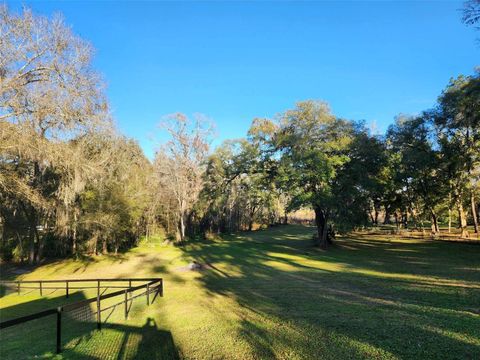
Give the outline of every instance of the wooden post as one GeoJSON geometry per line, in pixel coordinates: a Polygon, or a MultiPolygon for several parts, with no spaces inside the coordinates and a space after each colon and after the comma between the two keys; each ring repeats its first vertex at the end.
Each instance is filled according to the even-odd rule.
{"type": "Polygon", "coordinates": [[[153,299],[152,302],[152,304],[160,293],[160,282],[155,288],[155,294],[153,299]]]}
{"type": "Polygon", "coordinates": [[[130,298],[130,302],[131,300],[133,305],[133,298],[132,300],[133,294],[131,290],[132,284],[132,280],[129,280],[129,290],[130,296],[129,294],[130,298]]]}
{"type": "Polygon", "coordinates": [[[21,281],[17,282],[17,287],[18,295],[20,295],[20,282],[21,281]]]}
{"type": "Polygon", "coordinates": [[[97,296],[97,329],[100,330],[101,330],[101,310],[100,305],[101,307],[100,298],[100,293],[98,293],[97,296]]]}
{"type": "Polygon", "coordinates": [[[97,280],[97,297],[101,296],[100,295],[100,280],[97,280]]]}
{"type": "Polygon", "coordinates": [[[61,353],[61,315],[62,309],[63,308],[59,307],[57,309],[57,325],[56,344],[56,352],[57,354],[61,353]]]}
{"type": "Polygon", "coordinates": [[[150,293],[149,284],[147,284],[147,290],[146,294],[147,304],[148,307],[150,304],[150,296],[149,298],[150,293]]]}
{"type": "Polygon", "coordinates": [[[69,298],[69,283],[70,282],[66,281],[66,298],[69,298]]]}
{"type": "Polygon", "coordinates": [[[128,316],[128,290],[125,290],[125,299],[124,297],[125,305],[125,315],[124,313],[125,317],[125,320],[127,320],[128,316]]]}
{"type": "Polygon", "coordinates": [[[160,296],[163,297],[163,279],[161,279],[160,282],[160,296]]]}
{"type": "Polygon", "coordinates": [[[42,281],[39,281],[39,284],[40,296],[43,296],[42,285],[42,281]]]}

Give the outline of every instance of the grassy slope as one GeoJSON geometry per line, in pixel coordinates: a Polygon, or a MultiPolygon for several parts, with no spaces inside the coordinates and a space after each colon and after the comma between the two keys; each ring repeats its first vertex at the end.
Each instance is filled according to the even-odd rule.
{"type": "MultiPolygon", "coordinates": [[[[338,241],[338,245],[324,253],[309,246],[312,229],[298,226],[288,226],[230,237],[223,241],[194,244],[182,249],[171,247],[140,247],[118,257],[104,257],[89,261],[64,261],[43,266],[23,277],[27,279],[77,277],[110,277],[160,275],[165,278],[165,297],[148,308],[139,299],[135,304],[134,313],[129,320],[123,322],[121,309],[113,313],[107,326],[101,332],[73,325],[66,329],[64,358],[109,359],[139,358],[154,359],[182,357],[192,359],[260,359],[383,358],[480,359],[480,246],[418,240],[387,239],[370,235],[359,235],[338,241]],[[183,267],[192,259],[213,265],[209,269],[199,272],[185,271],[183,267]]],[[[2,335],[0,352],[3,358],[25,358],[37,353],[49,358],[54,347],[54,333],[47,331],[49,320],[22,329],[10,330],[2,335]]],[[[0,306],[4,319],[64,301],[57,292],[40,300],[35,293],[20,296],[10,294],[0,299],[0,306]]],[[[77,293],[77,299],[90,294],[77,293]]]]}

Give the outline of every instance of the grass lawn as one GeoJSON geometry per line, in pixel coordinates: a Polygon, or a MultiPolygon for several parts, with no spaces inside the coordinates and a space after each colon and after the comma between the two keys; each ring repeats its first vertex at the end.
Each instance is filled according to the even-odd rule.
{"type": "MultiPolygon", "coordinates": [[[[480,245],[402,238],[385,235],[356,234],[337,241],[337,245],[325,252],[310,247],[313,228],[298,226],[282,226],[267,230],[228,236],[224,240],[192,244],[182,248],[144,245],[119,256],[107,256],[86,260],[66,260],[43,265],[20,277],[25,279],[162,276],[165,281],[165,296],[147,308],[142,297],[135,302],[130,319],[124,322],[122,310],[114,311],[101,331],[95,330],[95,324],[73,320],[64,331],[64,352],[58,356],[53,354],[55,347],[54,318],[37,321],[1,332],[0,353],[2,359],[44,358],[73,359],[341,359],[480,359],[480,245]],[[192,260],[211,265],[201,272],[189,271],[184,267],[192,260]]],[[[11,293],[0,298],[1,318],[6,319],[26,314],[65,302],[61,294],[54,292],[40,299],[35,291],[21,296],[11,293]]],[[[77,292],[74,299],[90,297],[89,293],[77,292]]],[[[4,268],[3,277],[9,277],[4,268]]]]}

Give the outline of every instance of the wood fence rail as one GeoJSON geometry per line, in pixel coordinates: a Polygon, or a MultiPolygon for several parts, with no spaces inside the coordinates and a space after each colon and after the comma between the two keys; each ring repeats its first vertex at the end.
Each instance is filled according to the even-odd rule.
{"type": "Polygon", "coordinates": [[[22,286],[22,288],[32,288],[40,290],[40,295],[43,295],[43,289],[65,289],[66,293],[66,297],[69,297],[69,289],[86,289],[97,288],[97,296],[92,298],[49,309],[32,314],[0,322],[0,330],[4,329],[30,321],[55,314],[57,315],[56,344],[56,350],[59,354],[62,349],[61,345],[62,315],[63,311],[70,311],[90,304],[96,301],[96,314],[97,328],[101,330],[101,312],[115,307],[123,303],[125,320],[128,318],[128,303],[141,296],[146,296],[146,300],[147,306],[154,302],[157,296],[163,297],[163,278],[127,278],[125,279],[75,279],[53,280],[35,280],[13,281],[0,281],[0,284],[6,285],[13,284],[17,285],[18,294],[20,294],[20,289],[22,284],[38,284],[38,287],[26,287],[22,286]],[[123,295],[123,299],[119,302],[102,309],[101,306],[101,301],[107,299],[123,295]],[[87,286],[69,287],[70,282],[96,282],[98,286],[87,286]],[[101,282],[128,282],[128,286],[114,286],[102,285],[101,282]],[[43,283],[65,283],[65,287],[43,287],[43,283]],[[123,288],[120,290],[106,294],[101,294],[100,290],[109,288],[123,288]],[[142,289],[147,289],[143,292],[133,296],[133,292],[142,289]],[[133,282],[144,282],[144,284],[132,286],[133,282]],[[151,302],[150,300],[150,294],[155,293],[151,302]]]}
{"type": "Polygon", "coordinates": [[[97,279],[68,279],[46,280],[4,280],[0,281],[0,285],[3,285],[9,287],[16,284],[18,295],[20,295],[21,289],[38,289],[40,293],[40,296],[43,296],[43,290],[60,290],[65,289],[67,299],[69,296],[69,290],[73,289],[112,288],[121,288],[123,289],[127,286],[101,286],[101,282],[128,282],[128,287],[131,288],[133,282],[146,282],[156,280],[159,278],[117,278],[115,279],[99,278],[97,279]],[[82,282],[96,282],[97,286],[70,286],[70,283],[80,283],[82,282]],[[43,286],[43,284],[50,284],[54,283],[65,283],[65,286],[60,287],[50,286],[43,286]],[[38,284],[38,286],[26,286],[22,284],[38,284]]]}

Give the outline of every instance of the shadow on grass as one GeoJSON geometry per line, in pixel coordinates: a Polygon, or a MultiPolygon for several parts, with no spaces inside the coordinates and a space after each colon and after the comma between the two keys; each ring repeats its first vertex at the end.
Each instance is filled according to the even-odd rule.
{"type": "MultiPolygon", "coordinates": [[[[71,311],[62,312],[62,351],[60,355],[55,354],[56,344],[56,314],[1,330],[0,337],[0,358],[5,359],[31,359],[35,358],[74,359],[179,359],[179,355],[170,331],[158,328],[153,318],[147,318],[143,325],[134,326],[141,323],[141,319],[135,319],[133,312],[132,318],[126,321],[118,320],[124,315],[122,310],[116,310],[117,314],[109,321],[111,314],[102,314],[103,325],[101,330],[97,330],[96,315],[93,307],[90,305],[71,311]]],[[[2,320],[13,318],[56,307],[66,303],[66,299],[62,297],[56,298],[42,298],[1,309],[2,320]]],[[[67,300],[71,302],[85,300],[83,293],[79,291],[67,300]]],[[[123,309],[123,305],[118,308],[123,309]]]]}
{"type": "Polygon", "coordinates": [[[41,267],[45,269],[51,268],[57,271],[61,271],[65,266],[74,267],[70,272],[76,275],[84,273],[93,265],[106,260],[110,261],[112,265],[121,264],[129,259],[125,252],[118,252],[117,254],[107,253],[109,254],[93,255],[89,255],[77,254],[77,255],[64,258],[55,258],[39,262],[35,264],[21,263],[10,263],[0,264],[0,275],[1,280],[8,280],[21,279],[23,275],[28,275],[34,272],[37,268],[41,267]]]}
{"type": "Polygon", "coordinates": [[[44,310],[57,307],[65,304],[83,300],[85,300],[84,294],[80,291],[73,292],[68,299],[64,296],[64,291],[60,290],[44,290],[44,294],[50,297],[32,298],[31,295],[38,294],[38,290],[34,289],[22,290],[22,291],[20,296],[16,295],[16,291],[9,290],[2,295],[6,296],[9,295],[14,296],[19,300],[12,305],[2,307],[0,311],[0,321],[3,321],[27,315],[44,310]],[[59,296],[53,297],[51,296],[55,294],[59,294],[59,296]]]}
{"type": "Polygon", "coordinates": [[[288,226],[260,232],[230,236],[223,242],[188,246],[183,249],[189,257],[211,265],[209,270],[203,271],[199,280],[209,292],[234,298],[241,306],[238,316],[242,319],[240,336],[249,343],[258,358],[296,357],[305,358],[392,358],[469,359],[480,358],[480,275],[479,270],[480,246],[429,241],[398,242],[359,236],[338,240],[338,245],[325,252],[312,248],[310,239],[313,229],[297,226],[288,226]]]}
{"type": "Polygon", "coordinates": [[[109,358],[114,359],[175,360],[180,358],[178,351],[174,343],[172,335],[170,331],[159,329],[153,318],[148,318],[143,326],[139,327],[113,323],[105,324],[100,331],[96,330],[89,335],[76,340],[68,342],[63,351],[62,356],[67,359],[100,359],[109,358]]]}

